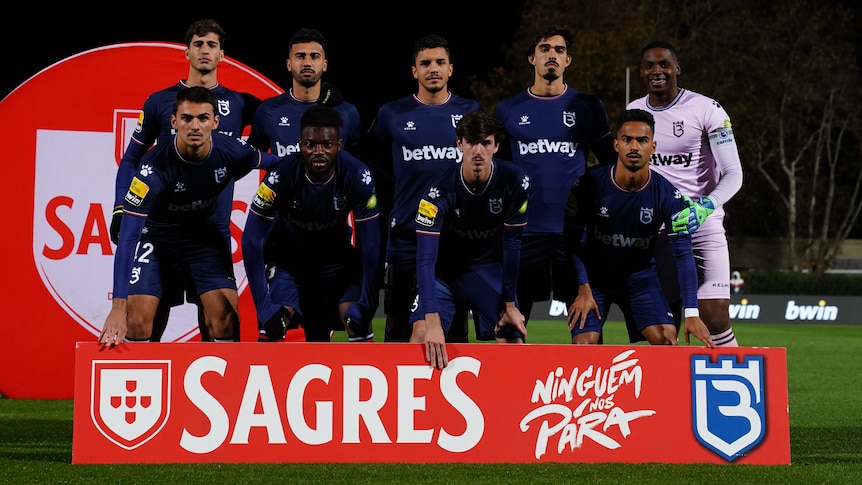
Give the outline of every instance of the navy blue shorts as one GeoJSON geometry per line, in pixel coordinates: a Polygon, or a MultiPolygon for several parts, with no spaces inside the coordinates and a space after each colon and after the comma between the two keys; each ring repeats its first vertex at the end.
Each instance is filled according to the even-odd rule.
{"type": "Polygon", "coordinates": [[[616,288],[591,283],[593,296],[602,315],[602,320],[598,319],[594,312],[589,312],[583,330],[576,325],[570,332],[572,336],[587,332],[601,332],[609,311],[611,304],[617,304],[629,315],[638,331],[642,332],[648,326],[659,324],[675,325],[673,315],[661,289],[657,273],[653,267],[632,274],[625,283],[616,288]]]}
{"type": "Polygon", "coordinates": [[[177,292],[184,288],[192,287],[198,295],[216,289],[236,289],[236,284],[231,255],[229,247],[217,228],[213,226],[207,226],[183,233],[150,230],[141,236],[133,265],[128,295],[152,295],[160,298],[167,297],[171,304],[176,304],[177,292]]]}
{"type": "MultiPolygon", "coordinates": [[[[472,267],[456,276],[436,279],[436,294],[438,302],[440,318],[444,333],[448,334],[458,306],[470,306],[474,312],[477,341],[490,341],[500,338],[512,339],[525,337],[511,327],[504,325],[496,335],[494,331],[504,305],[502,294],[502,267],[499,263],[472,267]]],[[[410,317],[411,323],[426,318],[420,297],[414,304],[410,317]]]]}

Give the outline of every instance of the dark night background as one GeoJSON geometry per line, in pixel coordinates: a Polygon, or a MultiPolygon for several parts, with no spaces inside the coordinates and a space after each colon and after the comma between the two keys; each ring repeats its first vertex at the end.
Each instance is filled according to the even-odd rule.
{"type": "MultiPolygon", "coordinates": [[[[521,16],[521,2],[503,1],[493,3],[490,9],[471,2],[442,1],[401,7],[402,11],[387,11],[382,3],[358,2],[345,9],[323,2],[286,5],[276,8],[236,9],[193,9],[177,1],[169,11],[146,3],[148,10],[138,13],[123,7],[124,12],[90,8],[79,4],[52,9],[43,4],[18,7],[18,14],[8,10],[0,19],[0,33],[4,54],[0,79],[0,99],[41,70],[72,55],[105,45],[139,41],[161,41],[181,43],[188,25],[199,18],[215,18],[226,31],[225,55],[250,66],[286,90],[290,87],[290,79],[284,66],[289,36],[300,27],[315,27],[327,35],[329,68],[323,78],[338,85],[346,100],[356,105],[366,127],[382,103],[415,92],[416,83],[410,73],[412,44],[421,34],[438,33],[449,39],[454,70],[449,89],[458,94],[470,97],[469,75],[481,75],[492,67],[502,64],[504,44],[510,41],[521,16]]],[[[106,81],[122,83],[127,78],[146,75],[147,66],[142,65],[139,72],[104,72],[103,76],[106,81]]],[[[184,78],[187,72],[177,72],[177,79],[184,78]]],[[[166,87],[153,85],[153,91],[166,87]]]]}

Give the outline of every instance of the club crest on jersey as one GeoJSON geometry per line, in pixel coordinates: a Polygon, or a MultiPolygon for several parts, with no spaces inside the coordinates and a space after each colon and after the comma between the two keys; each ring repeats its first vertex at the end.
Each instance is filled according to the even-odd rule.
{"type": "Polygon", "coordinates": [[[746,356],[741,364],[736,362],[736,356],[719,356],[717,364],[710,363],[710,356],[691,356],[692,390],[692,406],[693,426],[696,437],[704,446],[727,460],[732,461],[741,456],[761,442],[766,433],[766,427],[763,364],[763,356],[746,356]]]}
{"type": "Polygon", "coordinates": [[[132,450],[142,445],[157,435],[167,422],[170,412],[170,372],[171,364],[169,360],[135,361],[111,361],[93,360],[91,369],[92,391],[90,411],[92,421],[101,434],[107,439],[126,450],[132,450]]]}
{"type": "Polygon", "coordinates": [[[654,208],[648,208],[640,207],[640,221],[644,224],[650,224],[653,220],[653,216],[654,208]]]}
{"type": "Polygon", "coordinates": [[[335,210],[340,211],[345,209],[346,205],[346,198],[343,196],[334,196],[333,199],[333,206],[335,210]]]}
{"type": "Polygon", "coordinates": [[[229,100],[217,100],[218,102],[218,107],[219,115],[222,116],[228,116],[231,112],[229,100]]]}
{"type": "Polygon", "coordinates": [[[463,116],[463,114],[451,114],[451,119],[452,125],[453,127],[457,127],[457,125],[460,121],[463,116]]]}
{"type": "Polygon", "coordinates": [[[562,111],[562,121],[565,126],[570,128],[576,125],[576,113],[572,112],[562,111]]]}
{"type": "Polygon", "coordinates": [[[502,207],[503,203],[502,198],[492,198],[488,200],[489,204],[489,209],[492,214],[498,214],[502,211],[502,207]]]}
{"type": "Polygon", "coordinates": [[[225,179],[227,174],[227,170],[225,166],[220,168],[214,170],[214,178],[217,183],[222,183],[225,179]]]}
{"type": "Polygon", "coordinates": [[[677,122],[673,122],[673,132],[674,136],[679,137],[683,136],[684,132],[684,122],[682,121],[675,121],[677,122]]]}

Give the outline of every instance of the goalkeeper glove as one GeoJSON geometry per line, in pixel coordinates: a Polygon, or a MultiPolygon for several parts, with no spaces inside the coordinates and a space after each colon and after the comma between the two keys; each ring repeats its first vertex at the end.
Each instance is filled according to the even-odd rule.
{"type": "Polygon", "coordinates": [[[683,235],[689,235],[695,232],[704,222],[709,215],[713,213],[716,207],[713,201],[707,197],[698,197],[693,199],[684,195],[683,200],[689,207],[680,211],[672,216],[672,228],[673,232],[683,235]]]}
{"type": "Polygon", "coordinates": [[[317,100],[317,104],[333,107],[340,105],[343,101],[342,95],[339,89],[334,84],[327,82],[323,82],[321,86],[321,90],[317,100]]]}
{"type": "Polygon", "coordinates": [[[109,230],[110,238],[113,244],[117,245],[119,240],[120,226],[123,213],[122,205],[114,208],[112,215],[111,223],[109,230]]]}

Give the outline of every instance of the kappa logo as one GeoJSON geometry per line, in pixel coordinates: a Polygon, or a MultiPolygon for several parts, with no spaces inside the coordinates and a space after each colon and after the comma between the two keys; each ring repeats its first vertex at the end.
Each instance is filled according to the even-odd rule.
{"type": "Polygon", "coordinates": [[[91,417],[95,426],[106,439],[127,450],[135,449],[155,437],[167,422],[170,412],[170,361],[155,360],[149,361],[135,361],[131,360],[105,361],[93,360],[91,372],[91,417]]]}
{"type": "Polygon", "coordinates": [[[734,356],[719,356],[717,364],[709,363],[709,356],[691,356],[692,382],[692,404],[693,426],[696,437],[707,448],[729,461],[744,455],[762,441],[766,431],[763,361],[763,356],[746,356],[743,363],[738,364],[734,356]]]}

